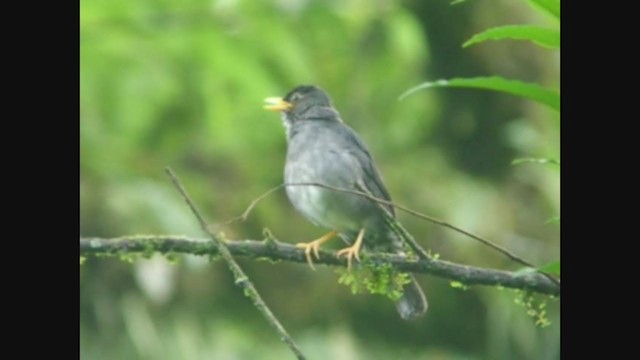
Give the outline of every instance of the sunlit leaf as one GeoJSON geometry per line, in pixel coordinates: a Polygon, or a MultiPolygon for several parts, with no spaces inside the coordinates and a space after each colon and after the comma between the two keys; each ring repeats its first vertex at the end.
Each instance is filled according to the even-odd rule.
{"type": "Polygon", "coordinates": [[[559,20],[560,18],[560,0],[530,0],[527,2],[535,8],[540,8],[552,15],[559,20]]]}
{"type": "Polygon", "coordinates": [[[551,262],[542,266],[537,269],[539,270],[548,273],[554,274],[556,275],[560,275],[560,260],[556,260],[556,261],[551,262]]]}
{"type": "Polygon", "coordinates": [[[502,78],[503,77],[492,76],[494,77],[456,78],[449,80],[440,80],[432,82],[425,82],[408,90],[399,97],[400,101],[420,90],[437,87],[448,87],[475,88],[503,92],[515,95],[529,99],[548,106],[556,110],[560,111],[560,94],[556,91],[545,88],[540,85],[502,78]]]}
{"type": "Polygon", "coordinates": [[[560,48],[560,33],[558,30],[542,28],[530,25],[507,25],[505,26],[495,27],[474,35],[474,36],[464,43],[462,47],[467,47],[479,43],[490,40],[514,39],[515,40],[528,40],[547,48],[560,48]]]}

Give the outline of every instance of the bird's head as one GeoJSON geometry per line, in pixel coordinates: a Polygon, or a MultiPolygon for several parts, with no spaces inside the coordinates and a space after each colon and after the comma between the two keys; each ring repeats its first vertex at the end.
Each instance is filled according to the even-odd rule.
{"type": "Polygon", "coordinates": [[[333,109],[331,99],[321,88],[311,85],[302,85],[296,87],[287,94],[284,98],[278,97],[270,97],[265,99],[265,104],[264,109],[272,111],[278,111],[282,112],[285,123],[292,123],[298,120],[305,120],[334,118],[339,119],[337,112],[333,109]]]}

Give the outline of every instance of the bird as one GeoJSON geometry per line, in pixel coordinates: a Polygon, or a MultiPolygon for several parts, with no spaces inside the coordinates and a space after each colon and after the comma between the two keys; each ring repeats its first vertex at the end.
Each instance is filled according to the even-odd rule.
{"type": "MultiPolygon", "coordinates": [[[[340,237],[351,245],[338,251],[336,255],[347,258],[349,270],[353,259],[358,260],[361,249],[366,251],[405,254],[402,240],[387,222],[387,218],[395,219],[394,207],[387,204],[383,204],[353,192],[366,193],[373,197],[391,202],[391,198],[366,146],[358,134],[344,122],[328,94],[317,85],[299,85],[282,97],[269,97],[265,99],[265,110],[280,112],[286,135],[287,147],[284,175],[286,194],[295,209],[314,224],[329,229],[328,233],[310,242],[298,243],[297,247],[304,249],[307,262],[313,268],[312,256],[319,258],[319,246],[336,237],[340,237]]],[[[403,286],[403,295],[394,303],[401,318],[408,320],[419,318],[425,314],[428,306],[424,292],[411,274],[410,281],[403,286]]]]}

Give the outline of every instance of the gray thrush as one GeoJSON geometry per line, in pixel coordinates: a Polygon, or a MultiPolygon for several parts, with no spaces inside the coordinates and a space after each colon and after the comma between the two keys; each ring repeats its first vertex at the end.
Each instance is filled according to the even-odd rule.
{"type": "MultiPolygon", "coordinates": [[[[341,119],[339,114],[333,107],[330,97],[319,87],[306,85],[294,88],[283,98],[267,98],[265,109],[282,112],[282,119],[285,127],[288,147],[284,175],[286,184],[320,184],[335,188],[366,193],[380,199],[392,201],[369,152],[360,137],[341,119]]],[[[304,249],[309,264],[313,268],[312,253],[317,257],[319,246],[338,235],[352,245],[338,251],[337,256],[347,256],[349,267],[354,256],[358,261],[360,248],[375,252],[383,252],[404,254],[403,240],[389,227],[386,217],[395,218],[394,208],[353,193],[347,193],[316,185],[285,186],[288,198],[297,210],[314,224],[333,230],[313,241],[296,245],[304,249]]],[[[396,308],[403,319],[411,319],[423,316],[427,309],[427,301],[419,285],[411,275],[409,283],[404,285],[402,297],[396,301],[396,308]]]]}

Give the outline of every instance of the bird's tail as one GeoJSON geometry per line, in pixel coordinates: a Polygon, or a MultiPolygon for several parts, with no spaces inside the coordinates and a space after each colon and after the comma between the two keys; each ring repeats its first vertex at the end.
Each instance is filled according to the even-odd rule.
{"type": "Polygon", "coordinates": [[[404,285],[404,292],[401,298],[395,302],[397,311],[403,319],[410,320],[418,318],[424,315],[428,307],[428,304],[425,296],[421,288],[412,275],[410,275],[410,282],[404,285]]]}
{"type": "MultiPolygon", "coordinates": [[[[406,320],[410,320],[418,318],[424,315],[427,311],[428,305],[425,295],[421,288],[413,276],[409,274],[410,282],[404,285],[402,297],[395,302],[396,309],[402,318],[406,320]]],[[[391,216],[387,216],[385,219],[388,229],[387,238],[393,240],[390,242],[391,248],[386,251],[398,253],[400,255],[406,255],[404,250],[405,246],[404,236],[412,236],[391,216]]]]}

